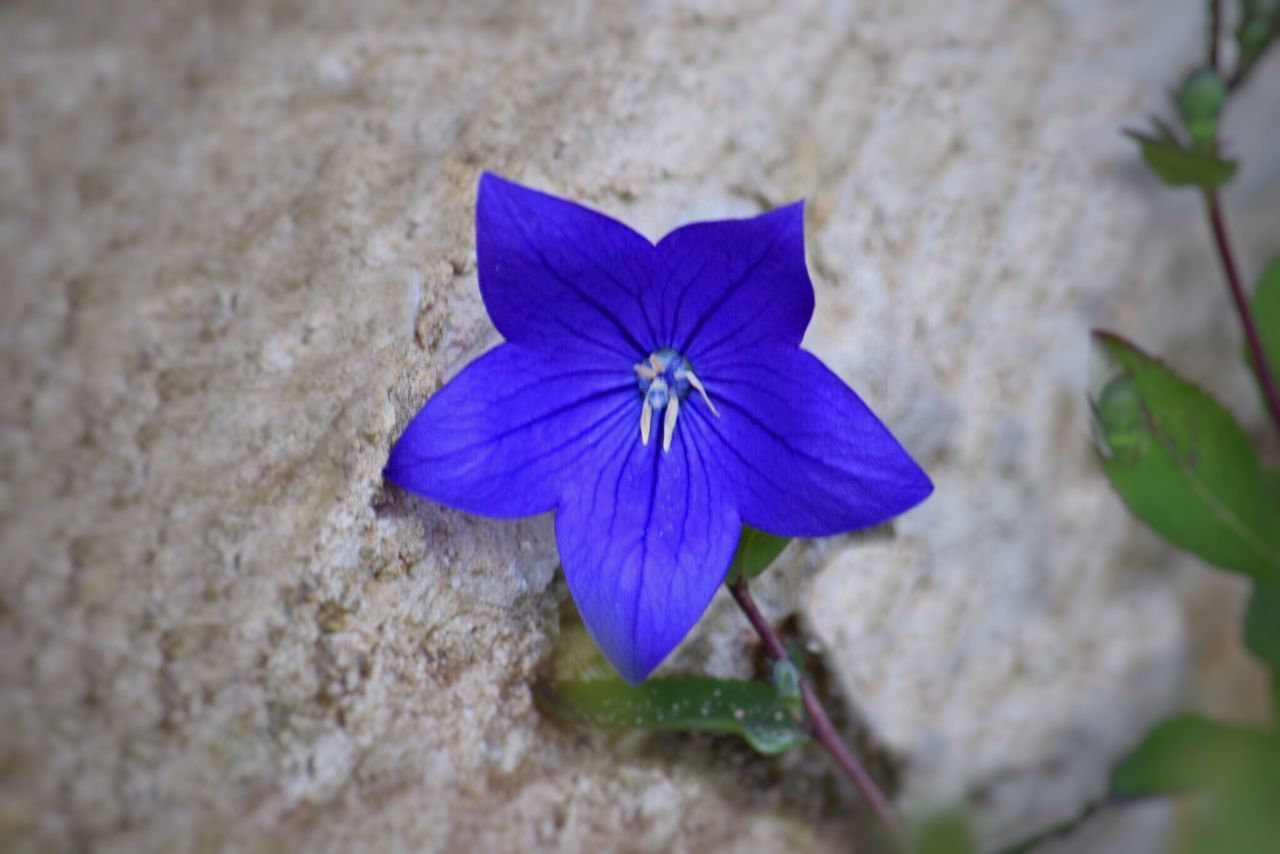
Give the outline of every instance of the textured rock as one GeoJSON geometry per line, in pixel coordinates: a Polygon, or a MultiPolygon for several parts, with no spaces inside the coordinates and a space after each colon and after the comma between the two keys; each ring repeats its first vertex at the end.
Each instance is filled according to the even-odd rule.
{"type": "MultiPolygon", "coordinates": [[[[1196,44],[1192,10],[1173,16],[1154,0],[1121,11],[1104,2],[832,3],[363,3],[78,3],[67,0],[0,7],[0,645],[0,842],[43,849],[305,848],[838,849],[847,843],[849,798],[779,794],[768,768],[812,774],[822,758],[795,756],[740,777],[741,755],[684,743],[582,736],[542,719],[533,706],[530,685],[553,640],[563,593],[548,519],[490,523],[384,492],[378,475],[393,436],[427,395],[495,338],[476,293],[471,212],[477,170],[490,169],[591,202],[657,235],[687,219],[747,212],[806,195],[819,310],[808,344],[862,392],[936,476],[938,495],[885,537],[798,548],[760,591],[773,614],[802,613],[875,736],[903,759],[905,804],[977,797],[987,837],[998,841],[1068,816],[1099,789],[1105,764],[1152,719],[1179,701],[1192,659],[1173,555],[1125,518],[1091,463],[1085,442],[1086,328],[1105,321],[1168,353],[1259,422],[1227,337],[1234,333],[1190,199],[1169,197],[1145,179],[1114,128],[1141,112],[1196,44]]],[[[1241,129],[1240,147],[1252,169],[1237,200],[1244,248],[1268,248],[1263,195],[1280,170],[1262,127],[1241,129]]],[[[739,618],[721,601],[680,657],[722,672],[744,672],[748,654],[739,618]]]]}

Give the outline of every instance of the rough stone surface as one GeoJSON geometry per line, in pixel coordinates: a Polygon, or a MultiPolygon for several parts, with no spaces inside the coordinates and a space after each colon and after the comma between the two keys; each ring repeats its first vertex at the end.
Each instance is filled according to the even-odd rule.
{"type": "MultiPolygon", "coordinates": [[[[1118,326],[1219,391],[1255,426],[1262,420],[1234,356],[1234,331],[1193,202],[1147,180],[1116,128],[1145,112],[1197,48],[1196,4],[1000,0],[885,2],[508,2],[31,2],[0,6],[0,843],[15,850],[400,849],[841,850],[857,832],[847,791],[772,782],[825,771],[819,755],[762,763],[705,741],[612,739],[559,727],[537,713],[530,687],[554,640],[563,592],[548,518],[499,524],[385,493],[378,475],[391,441],[424,398],[495,338],[476,292],[471,214],[476,173],[483,167],[596,204],[655,236],[688,219],[747,213],[806,195],[818,313],[807,344],[857,387],[936,477],[938,494],[889,533],[794,549],[760,591],[772,615],[799,614],[823,646],[833,679],[900,765],[903,804],[921,806],[963,795],[978,805],[984,839],[998,843],[1070,816],[1100,791],[1106,765],[1151,721],[1196,691],[1208,638],[1225,636],[1232,612],[1189,623],[1186,604],[1236,596],[1130,523],[1092,465],[1086,443],[1087,328],[1118,326]]],[[[1279,249],[1265,206],[1280,179],[1280,156],[1259,121],[1237,125],[1237,148],[1250,166],[1232,200],[1246,258],[1279,249]]],[[[720,601],[675,662],[744,674],[750,646],[731,607],[720,601]]],[[[1280,113],[1274,61],[1241,114],[1280,113]]]]}

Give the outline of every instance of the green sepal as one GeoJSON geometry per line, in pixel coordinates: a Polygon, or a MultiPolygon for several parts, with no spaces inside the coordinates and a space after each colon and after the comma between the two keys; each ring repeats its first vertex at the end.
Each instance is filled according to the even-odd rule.
{"type": "Polygon", "coordinates": [[[745,525],[744,524],[736,550],[724,583],[731,585],[743,574],[748,578],[753,578],[759,575],[773,563],[790,542],[789,538],[773,535],[745,525]]]}

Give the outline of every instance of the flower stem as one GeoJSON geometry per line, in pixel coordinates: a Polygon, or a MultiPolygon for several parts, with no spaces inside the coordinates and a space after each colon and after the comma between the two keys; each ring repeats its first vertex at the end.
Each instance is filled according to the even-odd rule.
{"type": "MultiPolygon", "coordinates": [[[[801,675],[801,698],[810,726],[812,736],[829,754],[846,777],[888,830],[895,841],[902,845],[904,839],[899,821],[887,799],[853,752],[842,740],[811,683],[801,675]]],[[[763,643],[767,653],[772,660],[791,660],[789,655],[777,634],[759,610],[749,590],[744,573],[730,587],[732,595],[763,643]]]]}
{"type": "Polygon", "coordinates": [[[1207,212],[1218,253],[1231,295],[1240,316],[1248,349],[1253,362],[1256,375],[1268,408],[1278,431],[1280,431],[1280,391],[1265,352],[1242,282],[1230,243],[1225,219],[1216,189],[1207,189],[1204,193],[1207,212]]]}
{"type": "Polygon", "coordinates": [[[1209,15],[1208,54],[1210,68],[1216,73],[1220,72],[1219,52],[1221,37],[1221,27],[1222,17],[1221,0],[1210,0],[1209,7],[1209,15]]]}
{"type": "MultiPolygon", "coordinates": [[[[1259,64],[1263,54],[1278,40],[1273,37],[1269,38],[1261,53],[1253,55],[1250,59],[1238,59],[1234,71],[1229,75],[1225,75],[1225,69],[1221,68],[1218,55],[1211,51],[1210,56],[1211,67],[1225,79],[1229,93],[1233,93],[1245,83],[1253,69],[1259,64]]],[[[1220,8],[1221,0],[1212,0],[1211,15],[1214,21],[1220,21],[1222,17],[1220,8]]],[[[1274,17],[1270,21],[1273,31],[1280,26],[1280,20],[1274,17]]],[[[1214,27],[1215,33],[1218,28],[1215,23],[1214,27]]]]}
{"type": "MultiPolygon", "coordinates": [[[[1231,296],[1241,320],[1248,350],[1252,359],[1256,376],[1268,409],[1278,431],[1280,431],[1280,389],[1267,358],[1234,256],[1229,237],[1227,225],[1216,188],[1206,188],[1203,193],[1208,217],[1222,268],[1226,277],[1231,296]]],[[[1210,66],[1215,73],[1222,73],[1219,51],[1220,31],[1222,17],[1221,0],[1210,0],[1210,26],[1208,58],[1210,66]]],[[[1230,79],[1229,88],[1234,89],[1242,82],[1248,68],[1242,65],[1230,79]]],[[[1216,138],[1212,147],[1217,150],[1216,138]]]]}

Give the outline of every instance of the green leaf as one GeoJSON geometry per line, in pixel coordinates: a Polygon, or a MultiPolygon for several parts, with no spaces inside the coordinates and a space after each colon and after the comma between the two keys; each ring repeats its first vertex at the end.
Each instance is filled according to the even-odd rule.
{"type": "Polygon", "coordinates": [[[911,850],[916,854],[971,854],[978,850],[967,816],[961,810],[949,810],[929,815],[913,825],[911,834],[913,843],[911,850]]]}
{"type": "Polygon", "coordinates": [[[1244,635],[1246,645],[1255,656],[1274,672],[1280,673],[1280,593],[1260,585],[1255,585],[1250,596],[1245,618],[1244,635]]]}
{"type": "Polygon", "coordinates": [[[770,685],[760,682],[688,676],[650,679],[638,686],[630,686],[618,679],[601,679],[547,683],[542,697],[556,714],[570,720],[612,728],[658,731],[699,731],[740,735],[759,753],[770,755],[804,744],[809,738],[791,713],[791,703],[770,685]]]}
{"type": "MultiPolygon", "coordinates": [[[[1258,330],[1263,352],[1273,375],[1280,381],[1280,257],[1272,261],[1260,278],[1250,300],[1252,313],[1258,330]]],[[[1256,377],[1256,367],[1246,342],[1245,347],[1246,361],[1254,371],[1256,377]]]]}
{"type": "Polygon", "coordinates": [[[1248,575],[1280,591],[1280,508],[1269,498],[1254,449],[1230,413],[1203,391],[1176,375],[1161,363],[1114,335],[1097,331],[1095,340],[1118,370],[1094,403],[1094,424],[1101,464],[1114,488],[1133,513],[1171,543],[1196,554],[1219,567],[1248,575]]]}
{"type": "Polygon", "coordinates": [[[1233,161],[1225,160],[1206,150],[1185,148],[1174,139],[1156,137],[1134,131],[1124,132],[1139,143],[1144,159],[1153,172],[1165,183],[1171,186],[1199,186],[1207,189],[1220,186],[1230,181],[1238,165],[1233,161]]]}
{"type": "Polygon", "coordinates": [[[1280,811],[1275,807],[1280,801],[1280,791],[1272,784],[1243,776],[1232,788],[1196,798],[1192,805],[1190,827],[1175,850],[1187,854],[1274,854],[1280,834],[1280,811]]]}
{"type": "Polygon", "coordinates": [[[1130,755],[1112,771],[1112,792],[1120,796],[1137,796],[1157,794],[1192,796],[1190,829],[1176,850],[1197,854],[1271,852],[1280,833],[1280,814],[1275,805],[1280,802],[1280,735],[1254,729],[1217,723],[1195,715],[1181,715],[1157,725],[1130,755]]]}
{"type": "Polygon", "coordinates": [[[1111,787],[1115,794],[1123,796],[1198,793],[1234,788],[1239,780],[1252,778],[1273,783],[1280,772],[1280,743],[1275,736],[1261,731],[1214,722],[1194,714],[1185,714],[1168,719],[1154,727],[1137,747],[1112,770],[1111,787]]]}
{"type": "Polygon", "coordinates": [[[738,545],[726,577],[726,584],[733,584],[742,572],[749,578],[756,577],[766,569],[780,554],[790,542],[789,538],[773,535],[747,526],[743,526],[738,545]]]}
{"type": "Polygon", "coordinates": [[[794,665],[774,666],[773,683],[688,676],[650,679],[638,686],[630,686],[618,678],[589,635],[572,605],[567,603],[561,615],[559,636],[552,652],[548,677],[538,681],[535,696],[545,709],[567,720],[622,729],[661,731],[700,731],[740,735],[759,752],[772,755],[807,742],[808,737],[797,721],[800,703],[800,676],[794,665]]]}
{"type": "Polygon", "coordinates": [[[1244,632],[1245,645],[1270,671],[1273,720],[1280,724],[1280,593],[1256,583],[1252,590],[1245,617],[1244,632]]]}
{"type": "Polygon", "coordinates": [[[1275,503],[1280,507],[1280,468],[1271,468],[1269,469],[1264,469],[1262,476],[1264,489],[1275,503]]]}

